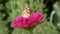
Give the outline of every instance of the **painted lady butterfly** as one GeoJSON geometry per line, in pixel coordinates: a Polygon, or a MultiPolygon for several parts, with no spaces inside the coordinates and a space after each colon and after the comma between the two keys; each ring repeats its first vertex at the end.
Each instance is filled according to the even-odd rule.
{"type": "Polygon", "coordinates": [[[23,10],[22,15],[24,18],[28,18],[30,15],[30,11],[29,7],[25,7],[24,12],[23,10]]]}

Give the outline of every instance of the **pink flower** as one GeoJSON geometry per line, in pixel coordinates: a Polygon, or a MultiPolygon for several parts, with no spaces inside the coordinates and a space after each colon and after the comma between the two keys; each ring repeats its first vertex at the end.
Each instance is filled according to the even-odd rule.
{"type": "Polygon", "coordinates": [[[27,20],[27,19],[21,16],[13,20],[12,27],[17,28],[27,28],[28,27],[27,20]]]}
{"type": "Polygon", "coordinates": [[[31,15],[27,18],[25,18],[22,16],[18,17],[13,20],[12,27],[15,28],[30,28],[42,23],[44,20],[43,21],[44,17],[41,13],[37,12],[33,14],[29,14],[31,15]]]}
{"type": "Polygon", "coordinates": [[[41,13],[37,12],[33,14],[31,14],[28,18],[29,23],[28,21],[29,25],[29,27],[32,27],[37,25],[43,22],[44,21],[40,22],[42,20],[43,20],[44,17],[41,13]]]}

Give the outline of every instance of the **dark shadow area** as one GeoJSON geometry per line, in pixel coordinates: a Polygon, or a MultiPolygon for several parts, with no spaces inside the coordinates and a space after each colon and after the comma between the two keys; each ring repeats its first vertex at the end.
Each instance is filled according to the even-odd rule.
{"type": "Polygon", "coordinates": [[[6,10],[7,10],[5,4],[10,0],[0,0],[0,4],[3,4],[3,8],[4,9],[0,10],[0,13],[5,14],[5,15],[2,20],[4,20],[2,21],[6,20],[9,16],[6,10]]]}
{"type": "MultiPolygon", "coordinates": [[[[45,12],[47,15],[46,19],[47,18],[51,16],[50,15],[53,9],[53,6],[56,1],[57,0],[44,0],[44,2],[43,2],[46,6],[44,9],[44,10],[47,9],[49,10],[45,12]]],[[[48,20],[49,22],[49,19],[48,20]]]]}

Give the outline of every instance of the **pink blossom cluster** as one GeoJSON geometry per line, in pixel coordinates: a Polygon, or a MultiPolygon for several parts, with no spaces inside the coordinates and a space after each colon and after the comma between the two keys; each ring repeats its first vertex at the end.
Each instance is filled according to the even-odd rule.
{"type": "Polygon", "coordinates": [[[30,28],[42,23],[44,20],[43,21],[44,17],[41,13],[37,12],[36,12],[32,14],[29,14],[31,15],[27,18],[22,17],[24,16],[20,16],[14,19],[12,25],[13,28],[30,28]]]}

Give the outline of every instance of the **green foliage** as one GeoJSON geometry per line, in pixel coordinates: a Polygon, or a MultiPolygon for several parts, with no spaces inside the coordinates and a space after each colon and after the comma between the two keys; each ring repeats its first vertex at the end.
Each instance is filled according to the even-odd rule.
{"type": "MultiPolygon", "coordinates": [[[[1,13],[0,11],[0,34],[11,34],[9,33],[14,34],[30,34],[29,31],[22,29],[15,29],[11,31],[13,32],[9,31],[11,30],[10,26],[12,25],[9,23],[12,23],[12,20],[17,17],[21,15],[22,11],[23,11],[25,6],[29,6],[32,13],[35,13],[33,12],[38,11],[42,13],[43,15],[43,8],[45,8],[45,5],[43,3],[44,0],[10,0],[4,4],[6,5],[4,7],[3,4],[4,3],[0,4],[0,9],[1,13]],[[5,12],[6,13],[9,15],[8,18],[7,17],[5,21],[1,20],[6,16],[5,12]],[[2,10],[4,9],[5,8],[6,11],[1,11],[2,10]]],[[[58,34],[57,28],[51,23],[47,21],[41,24],[36,26],[33,30],[33,34],[58,34]]],[[[45,14],[44,13],[44,15],[45,15],[45,14]]],[[[59,25],[59,27],[60,27],[60,26],[59,25]]]]}
{"type": "MultiPolygon", "coordinates": [[[[54,15],[52,14],[54,17],[54,22],[60,31],[60,2],[56,2],[54,5],[55,12],[54,15]]],[[[53,18],[52,16],[51,20],[53,18]]]]}

